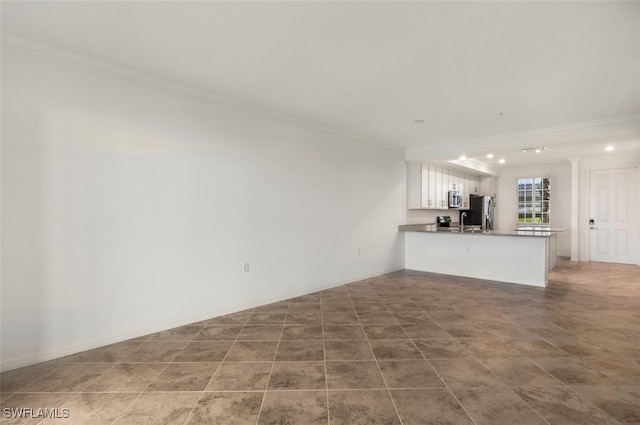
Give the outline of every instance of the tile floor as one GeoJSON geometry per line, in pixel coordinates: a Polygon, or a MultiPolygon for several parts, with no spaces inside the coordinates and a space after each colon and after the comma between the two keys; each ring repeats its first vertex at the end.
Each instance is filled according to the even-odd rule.
{"type": "Polygon", "coordinates": [[[154,424],[237,424],[428,425],[640,424],[640,267],[634,266],[564,262],[553,271],[551,284],[545,289],[407,271],[391,274],[142,337],[1,374],[2,408],[69,408],[69,419],[0,419],[1,424],[154,424]]]}

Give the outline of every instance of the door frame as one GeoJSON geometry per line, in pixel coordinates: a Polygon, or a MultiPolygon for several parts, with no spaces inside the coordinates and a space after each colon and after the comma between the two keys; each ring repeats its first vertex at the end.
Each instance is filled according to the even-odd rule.
{"type": "Polygon", "coordinates": [[[580,222],[580,229],[582,229],[583,240],[585,241],[582,245],[586,256],[581,257],[587,261],[591,261],[591,234],[589,222],[591,211],[591,179],[591,173],[595,171],[610,171],[622,169],[636,169],[636,193],[631,195],[636,197],[636,244],[635,249],[636,255],[635,264],[640,266],[640,165],[636,164],[632,165],[605,166],[585,167],[580,174],[585,184],[580,186],[587,189],[581,193],[585,194],[586,201],[581,209],[583,213],[579,215],[580,222]]]}

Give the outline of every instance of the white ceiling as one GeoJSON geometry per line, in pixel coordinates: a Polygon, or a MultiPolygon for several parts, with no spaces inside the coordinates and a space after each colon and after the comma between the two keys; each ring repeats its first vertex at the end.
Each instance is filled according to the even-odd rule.
{"type": "Polygon", "coordinates": [[[216,2],[156,1],[104,2],[2,2],[3,43],[17,37],[177,82],[206,93],[241,102],[407,151],[407,159],[452,159],[462,154],[481,160],[489,150],[515,164],[550,161],[601,151],[606,143],[615,143],[618,152],[640,152],[640,2],[364,2],[216,2]],[[521,147],[547,145],[551,149],[535,157],[517,154],[521,147]]]}

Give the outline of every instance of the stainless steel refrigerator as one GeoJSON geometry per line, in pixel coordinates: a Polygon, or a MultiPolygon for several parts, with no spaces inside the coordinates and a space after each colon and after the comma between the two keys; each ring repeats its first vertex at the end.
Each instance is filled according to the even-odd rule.
{"type": "Polygon", "coordinates": [[[470,208],[467,212],[467,216],[464,220],[465,225],[481,225],[483,230],[494,230],[494,203],[491,196],[470,195],[470,208]]]}

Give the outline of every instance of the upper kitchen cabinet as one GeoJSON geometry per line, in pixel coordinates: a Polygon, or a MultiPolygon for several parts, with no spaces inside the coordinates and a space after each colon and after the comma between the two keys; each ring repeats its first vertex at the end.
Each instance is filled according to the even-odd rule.
{"type": "Polygon", "coordinates": [[[448,171],[442,167],[423,163],[409,163],[407,179],[408,185],[407,197],[409,209],[448,209],[448,171]]]}
{"type": "Polygon", "coordinates": [[[408,189],[407,196],[409,209],[448,209],[448,192],[452,190],[460,192],[461,198],[461,205],[460,209],[469,209],[469,195],[474,194],[479,194],[481,189],[480,181],[480,177],[465,174],[459,171],[431,164],[414,162],[408,164],[408,189]]]}
{"type": "Polygon", "coordinates": [[[470,195],[479,195],[481,187],[481,180],[479,176],[470,175],[466,174],[461,174],[460,177],[461,184],[460,185],[459,191],[461,195],[461,205],[460,209],[465,210],[470,208],[470,195]]]}
{"type": "Polygon", "coordinates": [[[489,176],[482,179],[481,188],[482,194],[492,196],[493,198],[497,198],[498,186],[498,178],[493,176],[489,176]]]}
{"type": "Polygon", "coordinates": [[[455,170],[449,170],[449,190],[457,191],[462,192],[462,188],[463,182],[465,175],[455,170]]]}
{"type": "Polygon", "coordinates": [[[479,176],[468,175],[468,194],[473,195],[479,195],[481,190],[481,180],[479,176]]]}
{"type": "Polygon", "coordinates": [[[448,209],[448,203],[449,179],[449,170],[443,167],[435,166],[436,185],[435,189],[436,191],[435,195],[435,199],[436,209],[448,209]]]}

